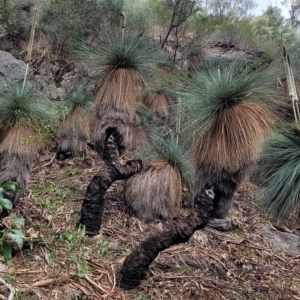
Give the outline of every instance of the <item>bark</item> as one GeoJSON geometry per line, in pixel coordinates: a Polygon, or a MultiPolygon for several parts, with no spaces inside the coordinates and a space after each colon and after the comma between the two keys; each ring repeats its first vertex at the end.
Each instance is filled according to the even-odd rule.
{"type": "Polygon", "coordinates": [[[126,179],[142,169],[142,160],[130,160],[124,165],[120,164],[119,151],[119,145],[121,141],[121,137],[115,129],[113,129],[108,133],[108,137],[106,140],[103,155],[103,165],[98,174],[94,176],[87,188],[81,210],[81,216],[77,226],[81,225],[85,225],[86,234],[90,236],[94,236],[98,234],[100,230],[105,203],[104,195],[113,182],[117,180],[126,179]]]}
{"type": "Polygon", "coordinates": [[[213,205],[214,193],[212,189],[206,189],[204,192],[195,196],[195,207],[192,213],[186,218],[180,218],[176,219],[170,224],[166,224],[164,230],[155,232],[139,245],[126,259],[123,265],[116,275],[116,282],[119,287],[126,289],[131,289],[136,288],[145,277],[147,269],[160,252],[170,247],[170,246],[188,241],[195,231],[204,228],[207,224],[213,209],[213,205]]]}

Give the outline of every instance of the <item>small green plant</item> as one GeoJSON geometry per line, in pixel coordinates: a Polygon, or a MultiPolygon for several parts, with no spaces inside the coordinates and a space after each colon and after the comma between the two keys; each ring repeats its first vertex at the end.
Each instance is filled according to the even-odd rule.
{"type": "MultiPolygon", "coordinates": [[[[12,249],[11,242],[17,244],[19,248],[21,248],[26,238],[21,228],[24,226],[24,218],[17,218],[12,221],[9,225],[0,231],[0,252],[4,259],[6,265],[12,256],[12,249]]],[[[9,211],[13,208],[12,202],[4,197],[3,192],[6,191],[16,191],[22,189],[17,183],[11,182],[5,182],[0,188],[0,213],[4,210],[9,211]]]]}
{"type": "Polygon", "coordinates": [[[140,291],[138,297],[135,298],[135,300],[149,300],[151,299],[146,296],[141,292],[140,291]]]}
{"type": "Polygon", "coordinates": [[[108,242],[103,236],[102,238],[98,240],[97,244],[99,249],[98,252],[101,256],[102,255],[107,251],[108,246],[108,242]]]}
{"type": "Polygon", "coordinates": [[[64,244],[66,247],[68,254],[67,252],[67,257],[70,262],[75,262],[76,274],[78,277],[82,277],[88,273],[88,265],[87,261],[84,257],[84,253],[86,252],[85,243],[86,238],[85,233],[84,227],[80,226],[77,230],[71,232],[69,231],[65,231],[62,235],[61,233],[60,239],[64,244]]]}

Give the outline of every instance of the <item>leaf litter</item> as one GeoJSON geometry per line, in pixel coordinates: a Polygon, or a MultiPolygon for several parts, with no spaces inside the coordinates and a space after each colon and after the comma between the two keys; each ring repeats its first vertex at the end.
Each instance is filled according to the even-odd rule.
{"type": "MultiPolygon", "coordinates": [[[[113,184],[107,193],[106,207],[103,218],[103,223],[100,235],[88,240],[81,232],[75,229],[86,187],[99,168],[99,160],[96,153],[89,149],[87,157],[70,159],[62,162],[52,159],[42,165],[38,162],[34,166],[26,192],[16,208],[4,223],[19,216],[25,217],[25,232],[30,238],[22,251],[16,249],[7,269],[0,269],[0,277],[4,279],[5,284],[0,281],[0,299],[8,299],[10,292],[9,285],[15,289],[15,299],[48,299],[69,300],[90,299],[125,300],[170,299],[174,300],[201,299],[211,300],[266,299],[279,300],[300,299],[300,257],[292,257],[268,244],[267,240],[260,234],[259,228],[261,224],[274,228],[267,216],[257,208],[253,199],[257,187],[246,181],[238,188],[229,216],[234,227],[228,232],[221,232],[209,227],[195,233],[188,243],[174,246],[160,253],[150,267],[146,278],[138,288],[128,291],[117,288],[115,274],[122,264],[125,258],[151,231],[159,229],[164,221],[157,221],[145,223],[127,213],[123,200],[123,183],[119,181],[113,184]]],[[[300,223],[296,221],[292,224],[284,224],[288,228],[292,228],[293,233],[300,235],[300,223]]],[[[182,209],[181,214],[188,215],[188,209],[182,209]]]]}

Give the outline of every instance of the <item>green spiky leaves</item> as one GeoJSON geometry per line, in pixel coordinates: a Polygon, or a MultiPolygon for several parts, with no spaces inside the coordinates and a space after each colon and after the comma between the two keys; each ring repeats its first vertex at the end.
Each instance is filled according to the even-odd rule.
{"type": "Polygon", "coordinates": [[[43,100],[44,100],[41,94],[38,93],[34,88],[32,84],[26,83],[23,88],[22,83],[18,82],[8,83],[8,85],[6,88],[0,91],[0,125],[2,129],[10,128],[19,125],[23,124],[30,127],[40,125],[42,124],[50,117],[48,107],[43,100]]]}
{"type": "Polygon", "coordinates": [[[126,37],[122,40],[121,32],[109,32],[96,37],[91,46],[83,45],[78,46],[77,52],[78,57],[89,63],[93,68],[97,69],[98,75],[104,75],[113,70],[120,68],[125,68],[134,70],[146,76],[149,71],[153,70],[156,64],[168,64],[165,56],[159,48],[152,41],[148,40],[140,34],[134,36],[126,37]]]}
{"type": "Polygon", "coordinates": [[[259,200],[261,207],[277,220],[284,220],[289,218],[298,217],[300,212],[300,187],[299,183],[300,177],[300,130],[295,126],[288,126],[276,132],[266,144],[261,158],[261,162],[256,173],[258,174],[258,181],[262,188],[261,198],[259,200]]]}
{"type": "Polygon", "coordinates": [[[187,149],[186,145],[178,140],[172,132],[170,133],[168,137],[162,138],[152,132],[149,136],[150,136],[150,144],[157,154],[158,158],[166,161],[170,164],[175,168],[177,168],[180,173],[182,181],[186,186],[190,188],[193,176],[193,170],[194,170],[191,158],[191,155],[187,149]]]}
{"type": "Polygon", "coordinates": [[[85,89],[83,84],[78,84],[71,93],[67,94],[64,99],[65,104],[71,112],[75,110],[77,108],[88,109],[91,101],[93,100],[91,96],[85,89]]]}
{"type": "Polygon", "coordinates": [[[186,98],[186,106],[190,111],[189,121],[187,124],[187,130],[198,133],[201,135],[208,129],[214,119],[223,111],[229,109],[238,104],[245,101],[252,103],[257,103],[264,106],[274,101],[274,93],[271,88],[275,78],[272,71],[266,68],[262,70],[256,70],[237,61],[225,62],[221,64],[212,63],[198,72],[194,73],[192,78],[184,80],[182,96],[186,98]]]}

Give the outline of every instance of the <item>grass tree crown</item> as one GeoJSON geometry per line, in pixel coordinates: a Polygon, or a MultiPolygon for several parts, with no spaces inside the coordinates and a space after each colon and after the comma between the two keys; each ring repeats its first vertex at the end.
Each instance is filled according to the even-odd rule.
{"type": "Polygon", "coordinates": [[[114,31],[106,32],[96,37],[90,45],[82,44],[78,46],[77,51],[78,57],[90,64],[94,68],[98,75],[102,76],[107,74],[111,71],[121,68],[126,69],[130,69],[135,71],[146,77],[148,76],[150,71],[154,70],[156,65],[159,64],[163,65],[168,64],[167,58],[166,56],[153,41],[143,36],[143,33],[132,36],[125,36],[123,39],[121,32],[114,31]]]}
{"type": "Polygon", "coordinates": [[[274,71],[269,68],[256,70],[237,61],[218,64],[210,64],[201,71],[194,73],[191,79],[184,80],[183,92],[179,93],[183,96],[185,109],[189,111],[189,117],[182,132],[189,133],[197,142],[195,157],[198,167],[205,165],[214,173],[225,169],[231,172],[236,172],[257,158],[260,152],[261,144],[265,138],[271,131],[276,119],[273,109],[277,106],[278,100],[274,91],[275,77],[274,71]]]}
{"type": "Polygon", "coordinates": [[[82,83],[78,83],[80,84],[76,85],[72,92],[67,94],[64,98],[64,102],[66,106],[70,111],[71,113],[76,109],[80,108],[85,110],[89,109],[92,98],[85,89],[84,85],[82,83]]]}
{"type": "Polygon", "coordinates": [[[257,104],[264,107],[269,107],[277,104],[277,97],[274,91],[274,85],[276,78],[276,72],[270,68],[265,68],[258,70],[254,70],[252,66],[247,66],[243,63],[238,61],[231,62],[215,63],[210,64],[198,72],[193,73],[192,79],[185,79],[181,95],[186,97],[185,103],[187,107],[191,107],[192,119],[187,125],[188,128],[200,133],[200,135],[204,133],[211,124],[214,118],[225,110],[229,110],[244,102],[257,104]]]}
{"type": "Polygon", "coordinates": [[[271,216],[278,220],[282,220],[294,218],[298,219],[300,211],[300,190],[299,186],[300,170],[300,128],[293,124],[290,124],[276,131],[266,143],[261,158],[261,162],[257,168],[257,182],[262,186],[262,191],[258,201],[261,207],[267,211],[271,216]]]}
{"type": "Polygon", "coordinates": [[[50,117],[48,106],[45,101],[44,97],[35,89],[32,83],[28,82],[24,85],[20,82],[10,82],[6,88],[0,90],[0,104],[1,108],[0,113],[0,125],[3,131],[4,130],[17,126],[25,126],[33,128],[36,126],[39,126],[45,123],[50,117]]]}

